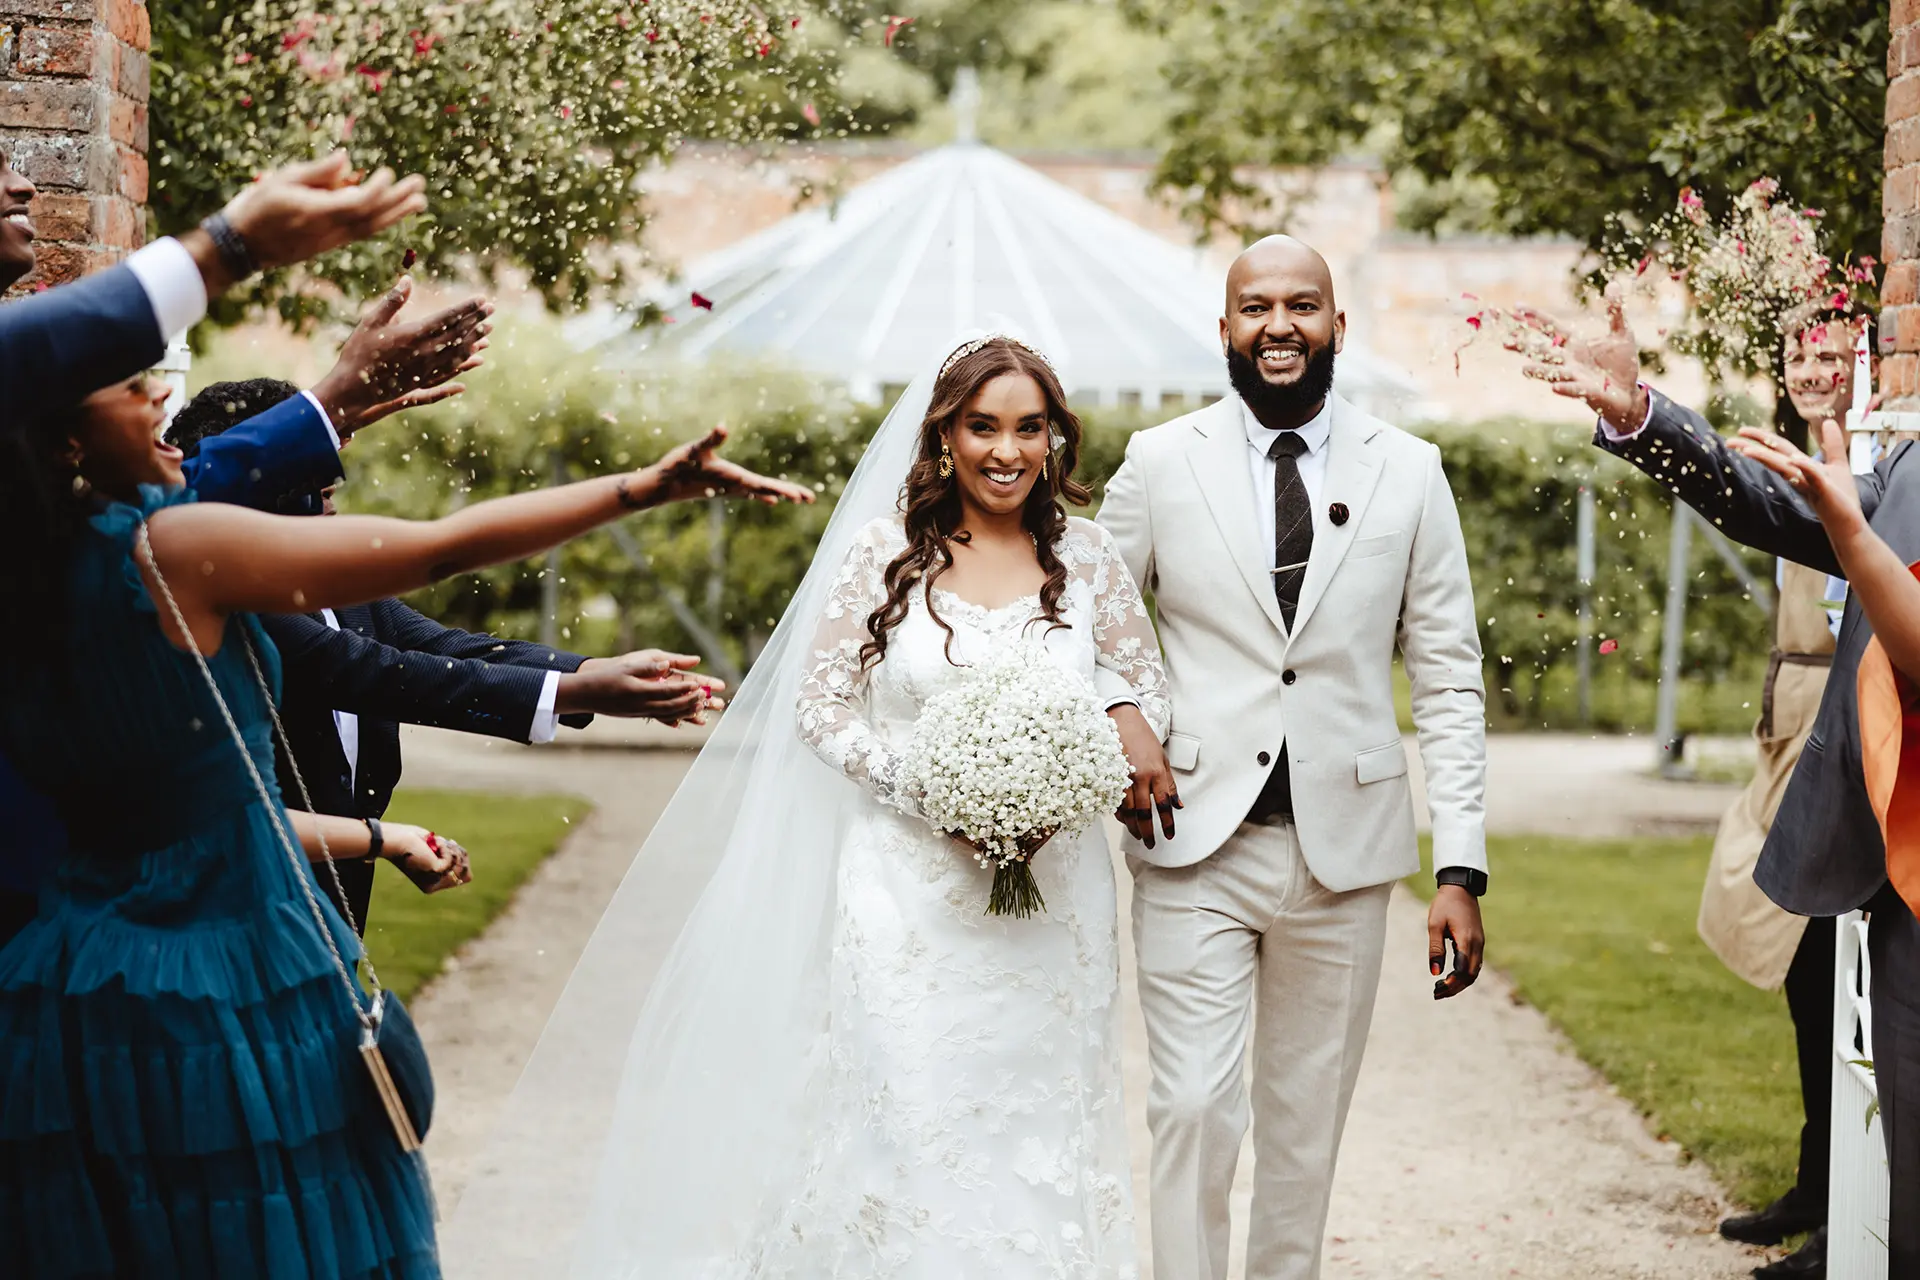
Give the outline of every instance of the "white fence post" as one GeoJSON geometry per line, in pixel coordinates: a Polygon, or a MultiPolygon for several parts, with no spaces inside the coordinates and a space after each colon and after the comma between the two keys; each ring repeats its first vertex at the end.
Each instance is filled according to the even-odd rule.
{"type": "Polygon", "coordinates": [[[1829,1224],[1827,1275],[1833,1280],[1886,1280],[1888,1271],[1889,1173],[1873,1074],[1859,1063],[1872,1061],[1871,1014],[1871,965],[1866,949],[1867,926],[1857,910],[1837,920],[1831,1109],[1829,1224]]]}

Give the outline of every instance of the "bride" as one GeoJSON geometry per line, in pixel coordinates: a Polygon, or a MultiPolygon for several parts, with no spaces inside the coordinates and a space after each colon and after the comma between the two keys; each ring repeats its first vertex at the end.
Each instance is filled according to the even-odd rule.
{"type": "Polygon", "coordinates": [[[898,766],[921,705],[1007,645],[1033,644],[1109,693],[1123,689],[1162,735],[1169,713],[1158,647],[1136,586],[1104,530],[1062,510],[1090,495],[1073,477],[1081,431],[1047,359],[1022,342],[998,334],[964,342],[902,396],[856,470],[786,617],[615,897],[516,1090],[486,1163],[464,1194],[447,1239],[450,1276],[552,1274],[570,1250],[573,1276],[697,1280],[1007,1277],[1013,1280],[1115,1280],[1136,1275],[1120,1066],[1115,885],[1102,831],[1056,836],[1032,862],[1048,910],[1029,919],[985,915],[991,876],[965,844],[927,825],[898,766]],[[696,858],[719,864],[640,1008],[633,988],[651,883],[696,858]]]}

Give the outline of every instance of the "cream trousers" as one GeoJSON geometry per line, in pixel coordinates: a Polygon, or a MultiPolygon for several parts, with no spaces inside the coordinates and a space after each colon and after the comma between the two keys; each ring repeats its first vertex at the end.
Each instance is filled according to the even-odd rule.
{"type": "Polygon", "coordinates": [[[1338,894],[1317,883],[1304,863],[1294,826],[1244,824],[1217,852],[1190,867],[1161,868],[1134,861],[1133,923],[1152,1080],[1147,1103],[1152,1138],[1150,1215],[1155,1280],[1225,1280],[1228,1267],[1230,1190],[1249,1115],[1248,1039],[1253,1034],[1251,1093],[1255,1168],[1246,1280],[1314,1280],[1318,1277],[1334,1164],[1368,1033],[1382,965],[1390,883],[1338,894]]]}

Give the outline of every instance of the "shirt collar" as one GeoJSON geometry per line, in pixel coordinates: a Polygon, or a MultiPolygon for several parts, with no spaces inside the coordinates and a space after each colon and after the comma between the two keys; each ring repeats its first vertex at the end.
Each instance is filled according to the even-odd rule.
{"type": "MultiPolygon", "coordinates": [[[[1330,436],[1333,401],[1331,392],[1315,417],[1298,429],[1298,433],[1306,445],[1308,455],[1316,455],[1325,447],[1330,436]]],[[[1249,445],[1263,455],[1268,453],[1273,442],[1282,433],[1261,424],[1243,400],[1238,405],[1249,445]]]]}

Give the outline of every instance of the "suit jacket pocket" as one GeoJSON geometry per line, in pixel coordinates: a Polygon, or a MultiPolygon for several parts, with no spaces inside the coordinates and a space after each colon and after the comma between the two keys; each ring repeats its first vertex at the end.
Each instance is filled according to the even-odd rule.
{"type": "Polygon", "coordinates": [[[1389,744],[1356,753],[1357,781],[1363,785],[1405,775],[1409,771],[1404,745],[1397,740],[1389,744]]]}
{"type": "Polygon", "coordinates": [[[1350,561],[1388,554],[1403,545],[1403,536],[1398,533],[1357,539],[1351,545],[1345,559],[1350,561]]]}
{"type": "Polygon", "coordinates": [[[1177,733],[1171,733],[1166,744],[1166,752],[1169,764],[1175,771],[1190,772],[1196,768],[1200,748],[1201,740],[1194,736],[1177,733]]]}

